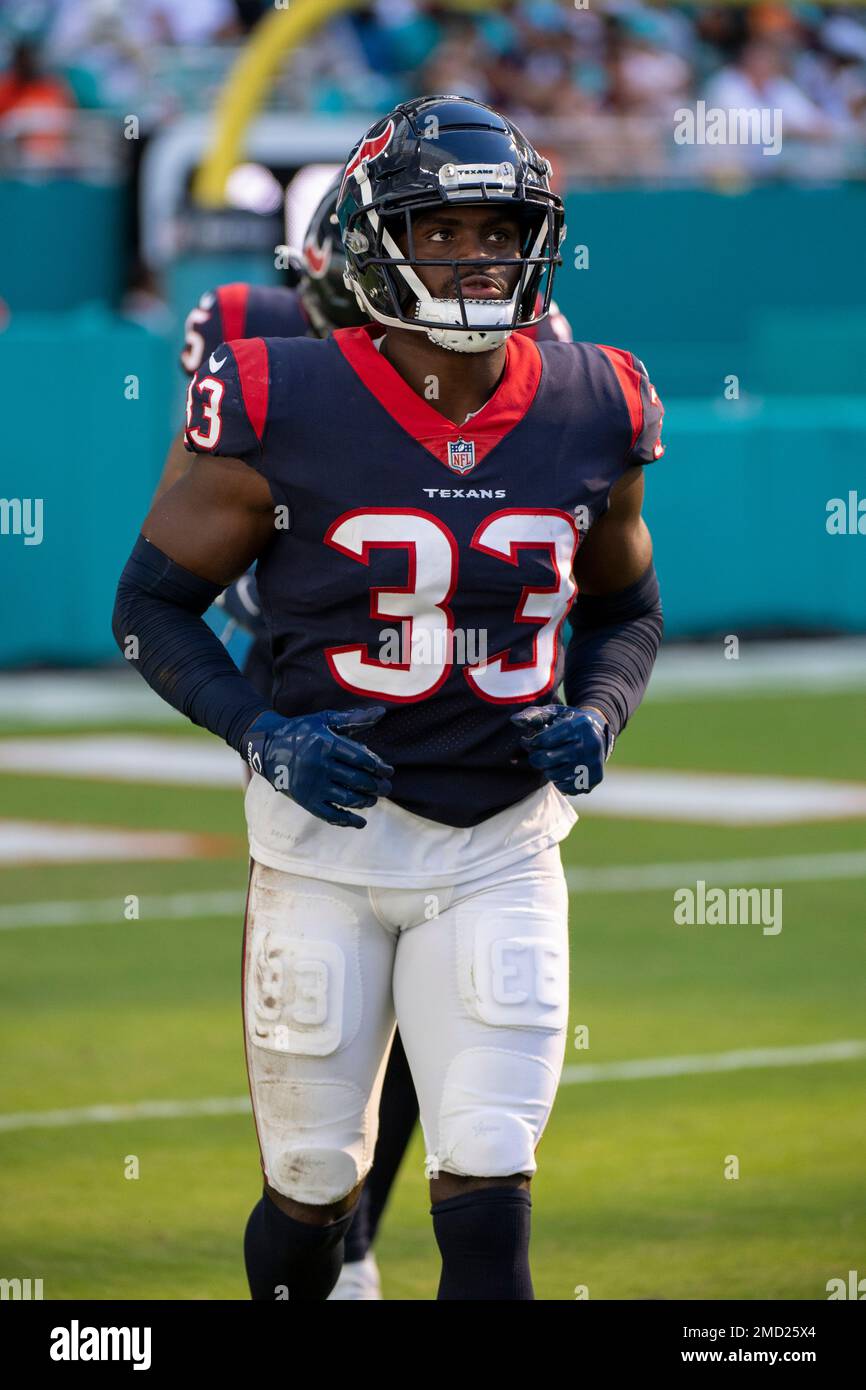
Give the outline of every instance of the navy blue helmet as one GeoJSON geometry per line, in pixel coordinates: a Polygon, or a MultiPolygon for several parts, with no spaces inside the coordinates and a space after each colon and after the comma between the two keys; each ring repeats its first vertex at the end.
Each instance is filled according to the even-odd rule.
{"type": "Polygon", "coordinates": [[[384,324],[425,331],[436,344],[460,351],[485,351],[499,345],[512,331],[537,324],[548,312],[564,226],[563,203],[550,187],[551,164],[538,153],[512,122],[472,97],[426,96],[400,105],[371,128],[353,150],[344,171],[337,199],[337,214],[346,256],[346,281],[366,315],[384,324]],[[520,269],[510,300],[473,299],[461,291],[461,276],[490,260],[426,260],[415,255],[411,215],[444,206],[489,204],[504,205],[517,216],[521,231],[520,255],[496,263],[520,269]],[[417,272],[419,267],[451,265],[457,297],[433,298],[417,272]]]}

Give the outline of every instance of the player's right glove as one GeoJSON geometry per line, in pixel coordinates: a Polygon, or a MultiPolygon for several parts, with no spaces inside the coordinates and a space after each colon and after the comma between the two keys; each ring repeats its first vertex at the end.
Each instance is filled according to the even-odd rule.
{"type": "Polygon", "coordinates": [[[339,712],[332,710],[288,719],[272,710],[260,715],[244,734],[243,751],[253,772],[264,776],[278,790],[287,795],[312,814],[335,826],[363,828],[367,821],[343,807],[370,809],[380,796],[389,796],[394,769],[349,734],[365,734],[386,712],[384,705],[339,712]]]}

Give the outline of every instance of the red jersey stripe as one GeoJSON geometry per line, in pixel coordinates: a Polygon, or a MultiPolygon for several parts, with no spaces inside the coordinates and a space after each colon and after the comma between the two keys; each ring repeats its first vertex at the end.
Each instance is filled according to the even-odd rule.
{"type": "Polygon", "coordinates": [[[630,353],[613,347],[597,344],[596,346],[608,357],[615,371],[626,401],[632,428],[632,436],[630,448],[634,448],[643,426],[643,405],[640,386],[640,374],[634,366],[630,353]]]}
{"type": "Polygon", "coordinates": [[[262,338],[253,338],[227,343],[235,358],[246,413],[260,443],[263,438],[268,409],[269,393],[269,365],[266,345],[262,338]]]}
{"type": "Polygon", "coordinates": [[[240,339],[246,337],[246,317],[250,285],[239,282],[220,286],[217,291],[217,300],[220,312],[223,340],[227,342],[233,339],[240,339]]]}

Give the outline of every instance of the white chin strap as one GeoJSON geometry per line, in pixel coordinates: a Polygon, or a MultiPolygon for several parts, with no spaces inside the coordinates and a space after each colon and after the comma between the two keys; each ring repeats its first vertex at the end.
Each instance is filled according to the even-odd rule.
{"type": "Polygon", "coordinates": [[[458,299],[422,298],[417,301],[416,318],[441,323],[442,327],[426,327],[424,331],[433,343],[445,349],[465,353],[489,352],[504,343],[511,334],[516,305],[514,298],[507,300],[476,300],[466,297],[464,301],[467,319],[474,325],[471,329],[454,327],[463,323],[458,299]]]}

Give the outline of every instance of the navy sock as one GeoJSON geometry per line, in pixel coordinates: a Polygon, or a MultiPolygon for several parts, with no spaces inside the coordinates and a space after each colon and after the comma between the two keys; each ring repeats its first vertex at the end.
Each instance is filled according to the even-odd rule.
{"type": "Polygon", "coordinates": [[[352,1219],[351,1211],[325,1227],[299,1221],[285,1213],[265,1193],[250,1215],[245,1232],[244,1251],[248,1281],[253,1301],[277,1301],[282,1298],[298,1301],[325,1301],[336,1283],[342,1266],[344,1237],[352,1219]]]}
{"type": "Polygon", "coordinates": [[[345,1262],[360,1261],[365,1257],[375,1238],[381,1217],[418,1117],[418,1101],[399,1031],[395,1035],[384,1079],[379,1112],[379,1131],[372,1164],[345,1243],[345,1262]]]}
{"type": "Polygon", "coordinates": [[[525,1188],[498,1186],[473,1190],[436,1203],[431,1208],[435,1235],[442,1257],[442,1271],[437,1300],[512,1301],[534,1299],[529,1263],[531,1196],[525,1188]]]}

